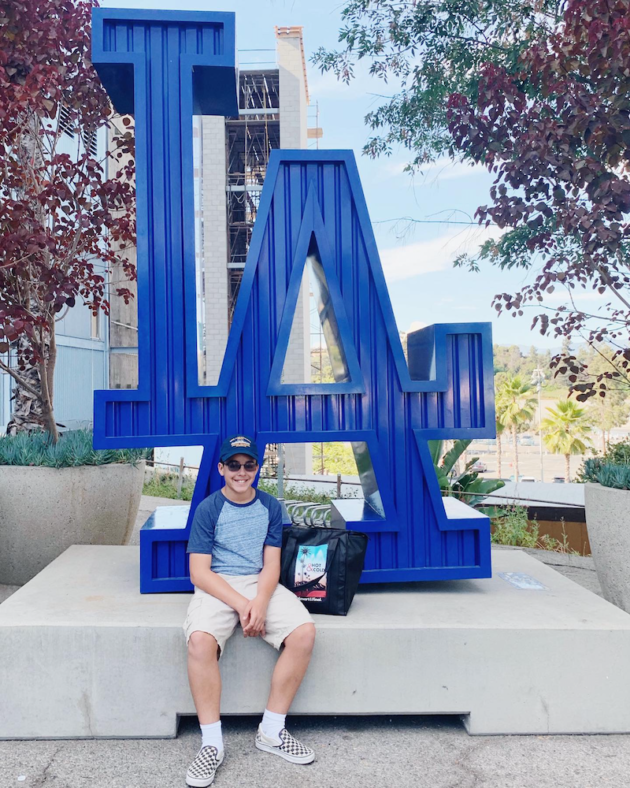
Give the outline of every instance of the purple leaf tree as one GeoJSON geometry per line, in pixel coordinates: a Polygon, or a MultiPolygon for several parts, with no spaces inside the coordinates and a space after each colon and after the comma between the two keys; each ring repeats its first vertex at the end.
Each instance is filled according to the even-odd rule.
{"type": "Polygon", "coordinates": [[[135,278],[135,267],[127,252],[135,245],[134,139],[129,117],[114,125],[111,105],[89,60],[91,0],[0,0],[0,368],[14,379],[14,409],[8,432],[12,434],[22,430],[46,430],[56,442],[58,434],[54,411],[54,375],[56,359],[55,324],[70,309],[81,303],[95,314],[108,311],[108,292],[128,300],[133,296],[126,284],[135,278]],[[98,160],[91,151],[97,130],[108,125],[110,143],[104,160],[98,160]],[[69,130],[77,146],[72,156],[60,151],[59,140],[69,130]],[[122,281],[107,283],[108,273],[115,270],[122,281]]]}
{"type": "Polygon", "coordinates": [[[569,0],[562,22],[554,32],[536,41],[521,54],[515,70],[487,62],[482,68],[476,101],[460,93],[451,94],[448,104],[449,129],[455,148],[497,175],[491,191],[492,203],[477,210],[480,223],[493,222],[507,231],[501,240],[487,244],[481,255],[501,267],[530,266],[534,256],[539,266],[532,280],[517,293],[500,293],[495,298],[496,310],[521,315],[527,306],[541,309],[532,322],[542,333],[565,341],[567,349],[551,361],[557,375],[566,376],[579,401],[630,385],[630,61],[630,3],[626,0],[569,0]],[[588,370],[568,349],[568,339],[586,341],[606,362],[602,370],[588,370]],[[602,297],[603,305],[595,314],[577,304],[574,295],[585,288],[602,297]],[[557,307],[546,307],[545,297],[557,289],[566,295],[557,307]],[[614,349],[607,357],[599,350],[604,342],[614,349]]]}

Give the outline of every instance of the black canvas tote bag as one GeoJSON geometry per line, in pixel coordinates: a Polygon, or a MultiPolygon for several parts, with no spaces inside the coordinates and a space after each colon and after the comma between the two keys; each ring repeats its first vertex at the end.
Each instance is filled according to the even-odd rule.
{"type": "Polygon", "coordinates": [[[311,613],[346,616],[356,592],[363,569],[368,540],[367,535],[360,532],[323,527],[301,526],[284,527],[280,582],[299,597],[311,613]]]}

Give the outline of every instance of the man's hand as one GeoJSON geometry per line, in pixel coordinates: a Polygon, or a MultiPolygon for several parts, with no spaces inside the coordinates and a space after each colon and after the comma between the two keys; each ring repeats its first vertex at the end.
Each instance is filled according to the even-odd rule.
{"type": "Polygon", "coordinates": [[[264,624],[266,616],[268,602],[257,596],[247,604],[243,611],[239,613],[244,637],[254,637],[265,634],[265,629],[264,624]]]}

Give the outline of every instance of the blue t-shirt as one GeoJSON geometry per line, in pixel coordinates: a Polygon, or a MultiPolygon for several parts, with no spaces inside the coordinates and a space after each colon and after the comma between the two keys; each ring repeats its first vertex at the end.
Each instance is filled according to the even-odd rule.
{"type": "Polygon", "coordinates": [[[212,555],[212,571],[229,575],[248,575],[260,573],[263,565],[263,546],[282,547],[282,509],[276,498],[262,491],[256,490],[254,500],[245,504],[230,502],[220,490],[210,495],[200,503],[195,512],[189,538],[187,552],[212,555]]]}

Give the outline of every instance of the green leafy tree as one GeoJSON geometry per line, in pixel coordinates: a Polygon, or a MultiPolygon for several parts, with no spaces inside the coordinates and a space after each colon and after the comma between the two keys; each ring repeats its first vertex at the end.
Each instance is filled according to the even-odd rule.
{"type": "MultiPolygon", "coordinates": [[[[630,390],[621,379],[610,380],[605,397],[597,397],[589,401],[589,414],[592,424],[601,431],[601,451],[606,452],[611,430],[625,425],[630,414],[630,390]]],[[[579,349],[576,355],[583,369],[588,371],[577,377],[579,381],[595,380],[600,374],[604,375],[610,372],[610,364],[615,352],[615,348],[608,344],[605,343],[593,346],[584,346],[579,349]]]]}
{"type": "Polygon", "coordinates": [[[551,362],[558,376],[567,376],[579,402],[608,391],[611,382],[630,387],[630,251],[628,214],[630,210],[630,114],[628,110],[628,63],[630,59],[630,0],[569,0],[564,7],[561,22],[550,36],[535,41],[520,55],[516,71],[491,63],[483,64],[476,100],[460,92],[449,97],[449,125],[454,147],[496,174],[488,205],[478,208],[479,223],[494,223],[507,231],[500,240],[487,243],[480,256],[502,268],[535,268],[535,273],[517,293],[499,293],[493,301],[499,313],[523,314],[525,306],[537,309],[531,326],[566,343],[564,349],[551,362]],[[608,340],[616,349],[606,371],[592,381],[579,381],[581,366],[567,343],[578,338],[592,346],[608,340]],[[590,312],[574,298],[584,288],[603,295],[601,306],[590,312]],[[566,294],[556,305],[545,305],[546,295],[559,288],[566,294]]]}
{"type": "Polygon", "coordinates": [[[544,431],[543,439],[546,446],[551,452],[564,455],[565,459],[565,477],[567,482],[571,481],[570,472],[570,455],[582,455],[587,451],[589,436],[591,430],[586,409],[578,406],[576,402],[569,400],[558,402],[555,408],[547,408],[550,416],[542,421],[542,427],[544,431]]]}
{"type": "Polygon", "coordinates": [[[521,370],[523,358],[520,348],[516,345],[507,346],[493,345],[493,356],[495,373],[518,374],[521,370]]]}
{"type": "Polygon", "coordinates": [[[343,4],[341,14],[343,25],[339,33],[340,50],[329,51],[322,47],[314,53],[313,62],[323,71],[330,71],[347,83],[352,81],[358,61],[369,61],[369,71],[374,77],[394,86],[385,102],[368,114],[365,119],[366,125],[377,133],[365,144],[364,151],[371,156],[389,153],[395,145],[403,145],[411,154],[411,166],[416,167],[445,155],[456,155],[448,128],[447,107],[449,95],[460,92],[476,102],[483,67],[490,62],[513,73],[517,68],[520,55],[538,39],[544,39],[560,20],[563,3],[559,0],[539,0],[535,3],[522,0],[497,0],[481,3],[465,0],[455,3],[450,0],[418,0],[414,2],[395,2],[391,0],[351,0],[343,4]]]}
{"type": "Polygon", "coordinates": [[[323,469],[325,473],[332,474],[357,475],[357,467],[351,445],[347,443],[332,442],[332,443],[313,444],[313,467],[318,473],[323,469]]]}
{"type": "Polygon", "coordinates": [[[494,344],[493,349],[494,368],[496,376],[502,374],[520,375],[527,379],[531,378],[533,371],[537,368],[543,369],[548,379],[550,376],[549,366],[551,359],[551,351],[541,351],[532,345],[525,356],[517,345],[503,346],[494,344]]]}
{"type": "Polygon", "coordinates": [[[627,423],[630,412],[630,404],[626,397],[620,398],[619,391],[609,391],[606,398],[598,398],[590,403],[589,416],[594,426],[598,428],[601,432],[601,451],[605,453],[610,441],[610,434],[612,429],[622,427],[627,423]]]}
{"type": "Polygon", "coordinates": [[[311,381],[318,383],[334,383],[335,379],[327,350],[317,348],[315,349],[311,348],[311,381]]]}
{"type": "Polygon", "coordinates": [[[531,379],[533,374],[536,369],[541,369],[547,379],[551,376],[549,367],[551,359],[551,355],[550,351],[539,351],[536,347],[532,345],[524,359],[519,373],[528,379],[531,379]]]}
{"type": "Polygon", "coordinates": [[[572,352],[558,353],[551,362],[558,375],[567,377],[580,402],[609,390],[611,381],[630,387],[630,225],[626,219],[630,209],[630,113],[628,109],[628,64],[630,57],[630,0],[581,0],[528,2],[501,0],[486,3],[435,1],[345,0],[339,51],[318,50],[313,62],[349,82],[358,61],[367,60],[371,74],[393,84],[384,103],[366,116],[367,125],[379,134],[368,140],[364,151],[373,156],[388,153],[399,143],[410,152],[410,170],[443,155],[484,166],[495,176],[488,206],[481,206],[476,214],[481,224],[493,223],[505,231],[499,239],[486,241],[477,257],[458,259],[478,271],[480,260],[503,269],[521,268],[533,272],[517,293],[497,293],[493,304],[501,312],[523,315],[525,308],[535,308],[532,326],[557,340],[579,338],[592,345],[609,340],[616,348],[607,371],[590,380],[578,380],[582,367],[572,352]],[[573,298],[582,288],[600,293],[608,301],[592,313],[573,298]],[[567,294],[558,304],[549,304],[547,296],[560,288],[567,294]]]}
{"type": "Polygon", "coordinates": [[[502,475],[502,436],[505,429],[504,425],[498,417],[496,420],[496,437],[497,459],[497,477],[500,479],[502,475]]]}
{"type": "Polygon", "coordinates": [[[512,376],[508,375],[503,379],[498,388],[496,399],[499,419],[505,428],[510,430],[513,442],[515,473],[515,478],[518,482],[519,476],[518,447],[517,437],[522,428],[532,420],[535,410],[537,400],[531,385],[518,375],[512,376]]]}

